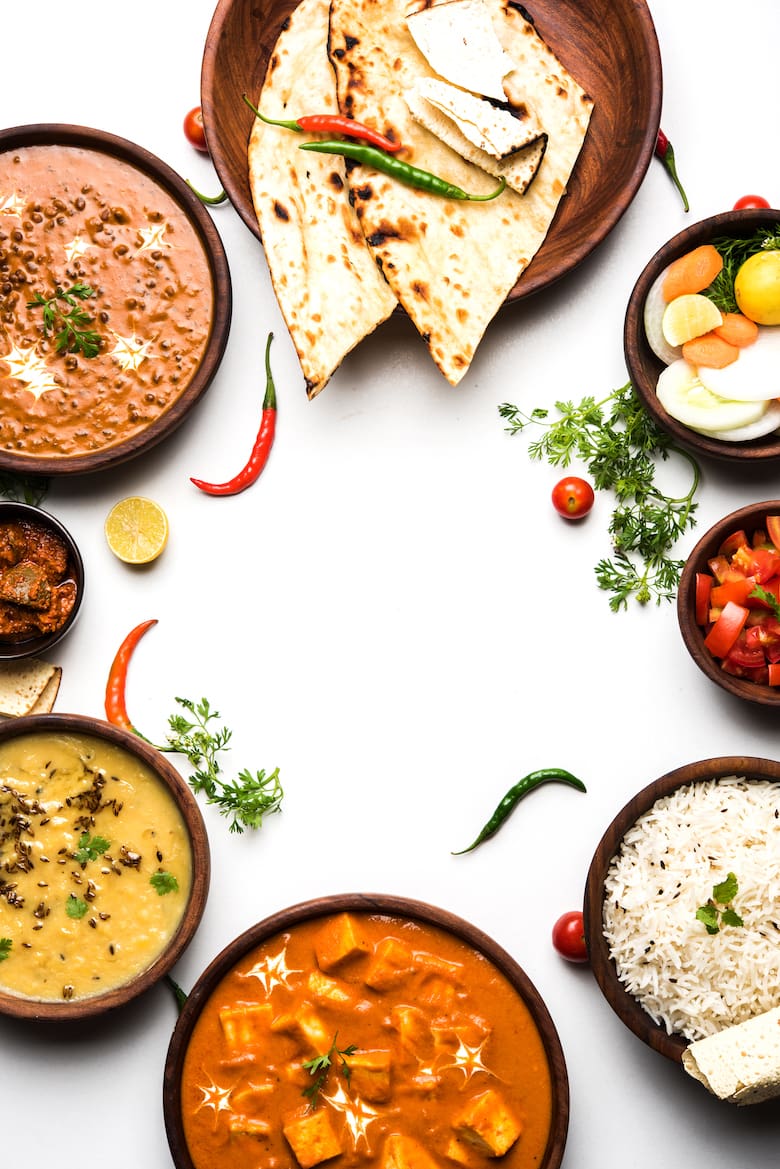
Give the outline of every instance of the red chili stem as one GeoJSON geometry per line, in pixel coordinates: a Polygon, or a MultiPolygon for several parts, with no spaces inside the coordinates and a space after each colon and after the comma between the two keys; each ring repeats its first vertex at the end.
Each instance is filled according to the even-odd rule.
{"type": "Polygon", "coordinates": [[[272,119],[262,114],[244,95],[244,100],[259,119],[267,124],[279,126],[298,132],[310,132],[330,134],[341,134],[347,137],[360,139],[390,153],[395,153],[402,149],[402,143],[389,138],[373,128],[353,119],[336,114],[314,114],[286,120],[272,119]]]}
{"type": "Polygon", "coordinates": [[[217,484],[193,478],[190,481],[199,489],[207,494],[218,496],[226,496],[240,493],[254,483],[259,477],[266,464],[274,441],[277,411],[276,393],[270,365],[270,347],[274,335],[270,332],[267,341],[265,356],[266,380],[266,387],[260,426],[248,461],[238,474],[226,482],[217,484]]]}
{"type": "Polygon", "coordinates": [[[124,729],[139,734],[129,718],[126,707],[126,682],[129,663],[136,646],[147,630],[157,623],[157,619],[151,619],[141,623],[131,630],[119,647],[110,669],[105,694],[105,713],[109,722],[124,729]]]}
{"type": "Polygon", "coordinates": [[[688,199],[677,173],[674,150],[663,130],[659,128],[654,153],[660,159],[671,178],[681,197],[684,210],[689,211],[689,204],[688,199]]]}

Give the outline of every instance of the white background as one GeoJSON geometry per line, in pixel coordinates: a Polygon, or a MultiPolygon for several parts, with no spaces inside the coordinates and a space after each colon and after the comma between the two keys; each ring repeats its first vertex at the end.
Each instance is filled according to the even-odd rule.
{"type": "MultiPolygon", "coordinates": [[[[556,288],[499,315],[459,388],[444,383],[408,322],[394,318],[349,358],[320,397],[310,403],[273,295],[262,249],[229,205],[213,210],[233,274],[234,312],[228,349],[215,383],[188,422],[159,449],[113,472],[54,483],[45,505],[73,531],[86,561],[87,593],[78,625],[54,656],[65,669],[57,709],[101,716],[107,671],[117,645],[134,623],[156,617],[132,664],[127,697],[133,719],[151,737],[163,737],[176,695],[210,698],[234,732],[231,764],[237,769],[281,766],[285,809],[254,835],[228,836],[225,821],[206,808],[213,858],[212,890],[202,928],[174,974],[186,990],[226,942],[269,913],[309,897],[350,890],[388,892],[430,901],[473,921],[511,952],[539,988],[559,1029],[569,1068],[572,1107],[566,1169],[776,1167],[780,1120],[775,1106],[738,1110],[717,1102],[673,1065],[635,1040],[608,1008],[588,970],[564,963],[550,947],[550,927],[561,912],[580,905],[589,860],[608,821],[634,792],[665,771],[700,757],[732,753],[775,754],[777,717],[718,691],[693,665],[682,646],[673,605],[612,614],[592,575],[595,562],[608,552],[609,497],[578,527],[557,518],[548,502],[557,471],[527,458],[525,437],[508,437],[496,408],[505,399],[531,409],[563,397],[600,396],[625,382],[621,323],[639,270],[658,247],[690,222],[726,209],[748,191],[780,203],[776,108],[776,4],[762,0],[653,0],[665,77],[662,124],[673,143],[693,210],[687,217],[660,163],[654,160],[632,207],[598,252],[556,288]],[[114,501],[135,492],[156,498],[171,518],[169,548],[148,570],[134,571],[113,558],[103,541],[103,520],[114,501]],[[224,479],[242,464],[256,429],[264,384],[262,356],[268,330],[280,403],[277,443],[260,483],[234,500],[207,499],[190,485],[189,476],[224,479]],[[587,782],[587,796],[553,785],[525,802],[498,837],[470,857],[450,856],[470,840],[508,787],[530,769],[565,765],[587,782]]],[[[207,192],[220,186],[208,159],[193,152],[181,133],[182,115],[199,102],[200,66],[213,0],[66,5],[54,0],[14,5],[3,3],[2,123],[69,122],[101,128],[140,143],[207,192]]],[[[162,1122],[161,1077],[176,1006],[162,985],[126,1011],[87,1029],[0,1020],[0,1092],[4,1163],[72,1165],[109,1159],[161,1169],[171,1164],[162,1122]]],[[[747,473],[708,463],[701,488],[698,533],[734,507],[779,495],[776,468],[747,473]]],[[[663,482],[686,489],[685,472],[670,465],[663,482]]]]}

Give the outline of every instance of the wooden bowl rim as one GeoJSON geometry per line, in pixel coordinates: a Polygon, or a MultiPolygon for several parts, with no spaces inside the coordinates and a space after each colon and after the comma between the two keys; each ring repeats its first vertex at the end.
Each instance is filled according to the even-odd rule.
{"type": "Polygon", "coordinates": [[[770,514],[780,514],[780,500],[769,500],[762,503],[746,505],[729,514],[715,524],[702,536],[688,556],[681,574],[677,597],[677,617],[683,641],[694,663],[709,679],[736,697],[767,707],[780,707],[780,689],[727,674],[704,646],[704,633],[695,620],[695,599],[696,573],[707,570],[707,562],[717,551],[725,536],[743,527],[759,527],[759,516],[770,514]]]}
{"type": "Polygon", "coordinates": [[[59,643],[73,627],[81,609],[85,588],[85,570],[81,552],[72,534],[58,518],[40,506],[13,500],[0,500],[0,524],[17,517],[46,527],[60,538],[66,546],[76,585],[76,598],[70,614],[61,627],[52,634],[42,634],[17,642],[0,642],[0,662],[9,662],[46,653],[59,643]]]}
{"type": "MultiPolygon", "coordinates": [[[[554,220],[541,247],[506,298],[505,305],[516,302],[547,288],[572,271],[594,251],[618,223],[634,199],[653,157],[660,121],[663,88],[661,54],[654,23],[646,0],[615,0],[610,8],[598,10],[599,25],[604,26],[618,5],[638,28],[638,37],[632,43],[642,42],[646,55],[646,76],[633,82],[646,105],[646,118],[639,133],[633,124],[611,126],[610,140],[631,143],[634,153],[623,184],[609,200],[609,210],[590,223],[590,231],[582,237],[569,240],[558,261],[550,268],[545,267],[549,239],[557,234],[554,220]]],[[[239,216],[256,239],[262,242],[247,181],[236,175],[216,131],[216,108],[222,92],[216,72],[219,45],[238,3],[245,5],[251,13],[256,0],[218,0],[207,35],[201,71],[201,100],[207,144],[221,183],[239,216]]],[[[533,23],[543,24],[545,12],[554,10],[553,0],[543,0],[544,12],[529,13],[518,0],[509,0],[509,4],[517,8],[533,23]]],[[[246,130],[247,140],[253,119],[248,108],[239,99],[234,116],[246,130]]],[[[284,16],[289,16],[297,6],[298,0],[269,0],[270,5],[282,8],[284,16]]],[[[587,200],[581,210],[582,218],[588,218],[587,200]]],[[[569,189],[576,188],[576,166],[569,189]]],[[[600,113],[597,101],[595,117],[600,113]]],[[[263,69],[258,71],[262,83],[263,69]]]]}
{"type": "Polygon", "coordinates": [[[743,443],[728,442],[701,435],[670,417],[658,401],[655,388],[657,379],[664,365],[651,351],[645,337],[643,317],[646,297],[656,278],[667,265],[685,253],[719,235],[748,235],[761,226],[776,227],[780,221],[780,209],[750,208],[719,213],[690,225],[669,240],[648,261],[637,280],[630,295],[625,316],[623,334],[624,355],[629,377],[643,405],[657,425],[683,447],[697,455],[732,463],[756,462],[780,459],[780,433],[743,443]]]}
{"type": "Polygon", "coordinates": [[[656,1024],[618,979],[615,963],[610,956],[602,925],[602,913],[605,877],[626,833],[640,816],[651,808],[656,801],[687,784],[735,775],[757,780],[769,780],[780,784],[780,763],[770,759],[746,755],[712,757],[683,765],[650,782],[628,801],[608,825],[595,851],[587,874],[583,907],[584,929],[592,972],[602,993],[613,1010],[627,1027],[648,1046],[674,1062],[681,1063],[683,1054],[690,1042],[678,1033],[668,1034],[664,1026],[656,1024]]]}
{"type": "Polygon", "coordinates": [[[66,733],[101,738],[135,755],[148,765],[173,796],[181,813],[189,837],[192,856],[192,881],[186,907],[179,925],[167,945],[151,965],[120,986],[89,998],[60,1001],[39,1000],[18,995],[0,989],[0,1014],[37,1021],[75,1021],[87,1020],[129,1003],[157,983],[176,963],[192,940],[205,910],[210,880],[210,851],[206,827],[194,794],[175,768],[154,746],[132,733],[98,719],[82,715],[50,713],[0,722],[0,742],[17,736],[38,733],[66,733]]]}
{"type": "Polygon", "coordinates": [[[505,976],[529,1009],[544,1046],[550,1072],[552,1092],[552,1113],[548,1143],[538,1169],[559,1169],[563,1157],[569,1121],[569,1085],[564,1055],[556,1027],[540,994],[523,969],[499,944],[477,927],[450,912],[427,903],[399,896],[376,893],[345,893],[314,898],[278,911],[250,927],[223,948],[197,980],[182,1009],[169,1045],[164,1071],[163,1104],[166,1131],[173,1160],[178,1169],[194,1169],[184,1134],[181,1116],[181,1072],[191,1034],[205,1004],[218,984],[240,959],[262,942],[303,922],[345,911],[416,919],[443,929],[482,954],[505,976]]]}
{"type": "Polygon", "coordinates": [[[219,367],[228,341],[232,312],[232,283],[225,249],[209,213],[192,189],[168,164],[138,144],[103,130],[66,123],[39,123],[0,129],[0,152],[36,145],[65,145],[106,154],[120,160],[146,175],[170,196],[185,213],[197,235],[210,269],[213,306],[210,332],[201,361],[184,391],[160,416],[143,431],[99,451],[61,457],[26,455],[0,450],[0,467],[17,474],[53,477],[62,475],[90,473],[117,466],[151,449],[177,429],[209,387],[219,367]]]}

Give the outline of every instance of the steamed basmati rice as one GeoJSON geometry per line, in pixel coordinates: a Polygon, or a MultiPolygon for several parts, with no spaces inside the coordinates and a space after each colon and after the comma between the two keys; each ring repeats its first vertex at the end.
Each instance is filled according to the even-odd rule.
{"type": "Polygon", "coordinates": [[[683,786],[655,803],[627,832],[606,876],[603,921],[605,934],[620,980],[656,1023],[691,1040],[703,1038],[780,1005],[780,784],[731,776],[683,786]],[[729,872],[735,873],[739,889],[732,906],[743,919],[744,926],[723,926],[711,936],[695,914],[711,898],[713,886],[725,880],[729,872]]]}

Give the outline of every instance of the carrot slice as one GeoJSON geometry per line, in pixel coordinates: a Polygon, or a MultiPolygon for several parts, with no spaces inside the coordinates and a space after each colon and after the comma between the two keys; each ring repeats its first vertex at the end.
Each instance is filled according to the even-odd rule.
{"type": "Polygon", "coordinates": [[[697,367],[701,366],[717,369],[723,368],[736,360],[739,355],[739,349],[717,335],[717,331],[711,331],[682,344],[682,356],[693,365],[697,367]]]}
{"type": "Polygon", "coordinates": [[[723,313],[723,323],[712,331],[731,345],[740,348],[745,348],[754,343],[758,337],[758,326],[752,321],[740,313],[729,313],[723,313]]]}
{"type": "Polygon", "coordinates": [[[663,298],[667,303],[681,295],[698,293],[709,286],[721,270],[723,263],[721,256],[713,245],[706,244],[692,250],[671,263],[666,271],[662,287],[663,298]]]}

